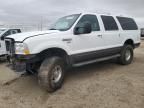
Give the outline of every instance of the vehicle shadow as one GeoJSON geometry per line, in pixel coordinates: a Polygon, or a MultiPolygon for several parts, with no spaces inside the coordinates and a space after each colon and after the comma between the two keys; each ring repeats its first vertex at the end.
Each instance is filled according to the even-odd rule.
{"type": "Polygon", "coordinates": [[[88,79],[88,76],[92,76],[94,74],[98,75],[99,74],[102,72],[106,72],[106,70],[111,69],[117,68],[117,66],[122,66],[118,64],[116,59],[112,59],[114,60],[109,60],[101,62],[90,64],[79,67],[73,68],[69,70],[66,72],[66,76],[65,77],[66,81],[68,81],[68,79],[77,77],[78,78],[82,76],[86,76],[88,79]]]}
{"type": "Polygon", "coordinates": [[[7,62],[6,59],[0,58],[0,64],[3,64],[7,62]]]}

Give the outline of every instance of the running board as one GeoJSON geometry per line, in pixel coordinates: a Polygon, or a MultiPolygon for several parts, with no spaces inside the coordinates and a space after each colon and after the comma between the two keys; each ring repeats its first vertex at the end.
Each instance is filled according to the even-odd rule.
{"type": "Polygon", "coordinates": [[[115,55],[102,58],[100,58],[93,60],[79,63],[75,64],[73,64],[73,67],[77,67],[89,64],[93,63],[107,60],[115,58],[120,57],[120,54],[115,55]]]}

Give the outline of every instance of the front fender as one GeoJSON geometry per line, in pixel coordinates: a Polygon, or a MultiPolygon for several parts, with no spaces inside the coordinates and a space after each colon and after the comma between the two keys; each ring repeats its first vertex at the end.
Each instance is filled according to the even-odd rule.
{"type": "Polygon", "coordinates": [[[62,49],[66,52],[67,52],[68,55],[70,55],[70,48],[66,45],[62,43],[51,41],[47,42],[49,43],[39,43],[38,45],[32,46],[31,46],[30,50],[31,48],[30,53],[32,54],[36,54],[41,52],[47,49],[52,48],[58,48],[62,49]]]}

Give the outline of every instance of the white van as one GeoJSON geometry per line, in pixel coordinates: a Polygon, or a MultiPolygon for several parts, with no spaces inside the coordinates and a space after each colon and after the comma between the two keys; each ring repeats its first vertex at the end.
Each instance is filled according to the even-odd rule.
{"type": "Polygon", "coordinates": [[[57,22],[53,24],[49,30],[45,31],[37,32],[33,32],[18,34],[10,36],[6,39],[7,43],[10,43],[11,47],[7,45],[10,52],[9,56],[16,70],[23,66],[25,71],[33,73],[38,72],[38,78],[39,84],[46,88],[50,92],[54,91],[61,87],[64,79],[65,72],[68,67],[75,67],[84,65],[92,63],[106,60],[116,58],[117,58],[120,64],[126,65],[130,64],[133,60],[134,52],[133,54],[134,49],[140,45],[140,30],[137,25],[133,18],[122,16],[109,15],[105,14],[89,13],[83,13],[79,14],[75,14],[67,16],[60,18],[57,22]]]}

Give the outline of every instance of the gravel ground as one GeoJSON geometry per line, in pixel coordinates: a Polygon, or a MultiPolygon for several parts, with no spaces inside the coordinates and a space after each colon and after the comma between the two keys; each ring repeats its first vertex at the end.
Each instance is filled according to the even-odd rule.
{"type": "Polygon", "coordinates": [[[127,66],[122,66],[111,61],[104,62],[92,64],[87,66],[76,68],[68,72],[67,73],[64,84],[62,88],[56,92],[51,94],[40,88],[37,83],[37,76],[32,76],[20,77],[19,79],[15,80],[10,83],[6,83],[18,77],[15,73],[8,69],[5,63],[1,61],[0,66],[0,108],[144,108],[144,42],[143,40],[141,47],[135,50],[135,56],[134,60],[132,64],[127,66]]]}

